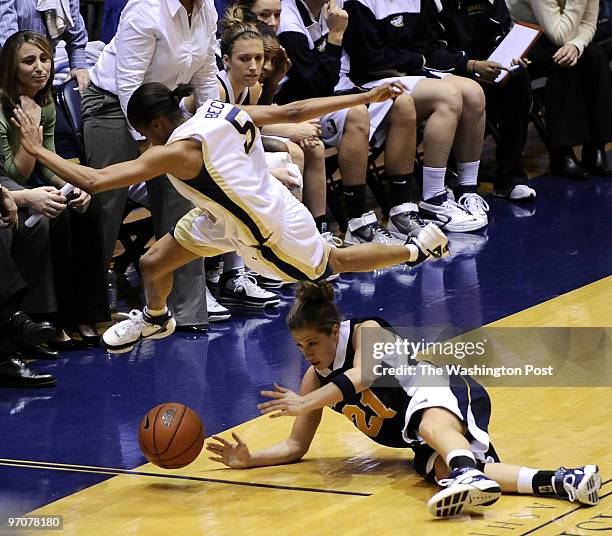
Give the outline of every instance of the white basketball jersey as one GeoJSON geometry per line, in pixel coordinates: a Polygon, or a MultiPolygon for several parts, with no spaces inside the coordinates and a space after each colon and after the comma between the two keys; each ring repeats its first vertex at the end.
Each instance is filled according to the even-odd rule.
{"type": "Polygon", "coordinates": [[[178,127],[172,134],[167,144],[183,139],[193,138],[201,142],[204,166],[198,176],[188,180],[181,180],[170,175],[168,177],[179,193],[216,218],[234,218],[238,220],[247,240],[253,245],[262,244],[276,231],[282,228],[284,212],[283,191],[284,187],[278,180],[271,176],[267,165],[259,131],[248,114],[232,105],[209,99],[203,103],[194,116],[178,127]]]}

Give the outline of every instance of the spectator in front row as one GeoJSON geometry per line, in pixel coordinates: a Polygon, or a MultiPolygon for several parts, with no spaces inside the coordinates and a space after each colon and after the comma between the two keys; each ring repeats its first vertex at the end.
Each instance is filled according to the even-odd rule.
{"type": "Polygon", "coordinates": [[[576,179],[586,179],[589,173],[602,176],[612,176],[612,172],[605,151],[605,144],[612,139],[612,86],[606,57],[600,45],[592,41],[595,32],[600,0],[506,0],[513,20],[536,23],[544,27],[544,34],[536,43],[528,55],[532,62],[529,68],[532,78],[548,77],[544,99],[547,129],[550,137],[551,170],[554,174],[576,179]],[[577,161],[572,148],[577,145],[583,145],[582,162],[577,161]]]}
{"type": "Polygon", "coordinates": [[[10,192],[0,185],[0,272],[1,276],[0,281],[0,387],[48,387],[55,384],[55,378],[49,374],[40,374],[30,369],[24,364],[18,351],[25,344],[32,346],[54,337],[54,327],[46,322],[34,322],[21,309],[26,309],[31,312],[47,312],[53,309],[55,304],[52,281],[49,272],[38,274],[39,267],[49,264],[48,237],[48,226],[45,222],[32,228],[25,227],[18,216],[18,208],[10,192]],[[37,251],[37,256],[32,256],[32,251],[37,251]]]}
{"type": "Polygon", "coordinates": [[[495,175],[493,195],[513,201],[526,201],[535,199],[535,191],[526,185],[527,177],[523,165],[523,155],[527,139],[527,132],[532,101],[531,81],[527,70],[522,68],[507,77],[503,85],[491,83],[500,75],[503,66],[487,60],[510,30],[513,24],[504,0],[493,0],[486,2],[479,0],[442,0],[438,5],[438,15],[443,31],[440,36],[453,52],[465,52],[456,55],[455,74],[472,77],[481,82],[486,97],[487,119],[498,125],[500,138],[496,150],[497,171],[495,175]]]}
{"type": "Polygon", "coordinates": [[[89,83],[89,74],[87,69],[85,48],[88,40],[88,36],[84,21],[79,10],[80,5],[79,0],[66,0],[69,10],[65,11],[66,1],[46,2],[38,0],[0,0],[0,46],[4,46],[7,39],[16,32],[20,30],[31,30],[46,36],[55,48],[59,40],[65,40],[70,68],[70,75],[77,80],[79,88],[82,92],[89,83]]]}
{"type": "Polygon", "coordinates": [[[109,320],[104,269],[100,252],[100,221],[96,203],[90,204],[91,196],[77,188],[71,201],[59,193],[59,189],[66,183],[48,169],[37,164],[23,148],[16,130],[10,121],[14,107],[19,106],[38,124],[43,127],[42,139],[45,146],[54,152],[55,108],[51,94],[53,76],[52,47],[45,37],[33,31],[19,31],[7,40],[0,54],[0,167],[8,178],[4,185],[10,190],[18,207],[26,208],[50,218],[50,234],[53,275],[58,303],[58,313],[55,319],[58,340],[53,343],[60,349],[73,349],[80,345],[66,334],[66,330],[78,330],[84,339],[97,340],[95,323],[109,320]]]}

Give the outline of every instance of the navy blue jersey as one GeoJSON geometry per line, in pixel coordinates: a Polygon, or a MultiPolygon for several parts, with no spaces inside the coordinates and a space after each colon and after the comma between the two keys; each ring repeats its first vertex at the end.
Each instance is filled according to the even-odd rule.
{"type": "MultiPolygon", "coordinates": [[[[389,376],[385,382],[385,387],[377,386],[378,380],[374,382],[370,388],[358,393],[354,399],[349,401],[343,400],[330,407],[335,411],[344,415],[362,432],[381,445],[399,448],[407,448],[411,446],[403,437],[403,431],[406,425],[406,413],[410,398],[398,381],[396,386],[389,386],[389,376]]],[[[340,324],[340,338],[335,361],[329,374],[323,374],[315,369],[316,374],[322,385],[329,383],[332,378],[352,368],[355,352],[352,341],[355,326],[371,319],[392,332],[391,326],[384,320],[378,318],[349,319],[340,324]]],[[[383,361],[383,366],[387,366],[383,361]]]]}

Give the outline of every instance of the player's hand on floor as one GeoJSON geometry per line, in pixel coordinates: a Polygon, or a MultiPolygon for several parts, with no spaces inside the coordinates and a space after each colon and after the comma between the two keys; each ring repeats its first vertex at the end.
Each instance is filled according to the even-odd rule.
{"type": "Polygon", "coordinates": [[[262,414],[273,413],[271,416],[272,418],[284,416],[298,416],[307,413],[306,403],[304,398],[296,393],[275,383],[274,385],[275,391],[262,391],[261,394],[274,400],[256,405],[262,414]]]}
{"type": "Polygon", "coordinates": [[[216,442],[209,441],[206,447],[208,451],[216,455],[208,458],[216,462],[221,463],[231,468],[245,468],[249,466],[251,455],[246,443],[243,442],[238,435],[232,432],[232,436],[237,443],[230,442],[219,436],[212,437],[216,442]]]}

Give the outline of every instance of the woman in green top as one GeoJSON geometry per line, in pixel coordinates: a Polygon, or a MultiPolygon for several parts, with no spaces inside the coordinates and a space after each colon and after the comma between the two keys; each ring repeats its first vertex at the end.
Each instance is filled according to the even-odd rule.
{"type": "Polygon", "coordinates": [[[57,323],[59,348],[70,348],[75,346],[63,330],[77,328],[83,336],[96,337],[94,324],[108,319],[108,306],[105,294],[104,268],[98,252],[100,229],[98,212],[90,205],[91,197],[85,192],[76,188],[68,200],[58,190],[66,183],[47,168],[39,165],[21,146],[18,133],[10,121],[13,109],[17,104],[36,118],[41,126],[41,136],[45,147],[54,152],[55,107],[51,92],[54,73],[52,47],[45,37],[33,31],[18,31],[7,40],[0,55],[0,173],[11,179],[8,183],[18,207],[42,214],[50,219],[50,236],[58,311],[57,323]]]}

